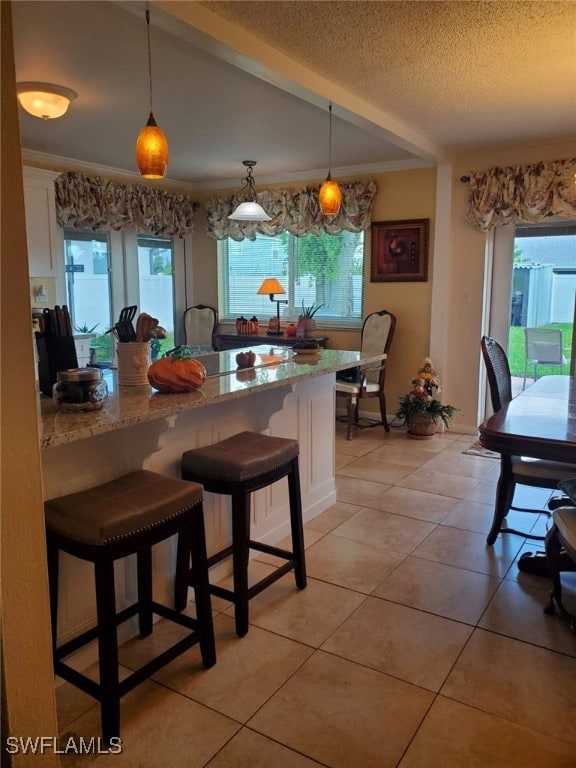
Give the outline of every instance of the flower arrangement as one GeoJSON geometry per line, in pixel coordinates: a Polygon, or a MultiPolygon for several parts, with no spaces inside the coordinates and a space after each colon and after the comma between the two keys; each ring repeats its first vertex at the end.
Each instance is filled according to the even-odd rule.
{"type": "Polygon", "coordinates": [[[447,428],[458,409],[451,405],[445,405],[434,397],[434,392],[441,393],[440,381],[432,365],[431,359],[427,357],[423,361],[422,366],[418,369],[416,377],[411,380],[412,389],[399,400],[400,404],[396,414],[397,418],[402,419],[410,431],[414,421],[427,415],[432,422],[440,418],[447,428]]]}

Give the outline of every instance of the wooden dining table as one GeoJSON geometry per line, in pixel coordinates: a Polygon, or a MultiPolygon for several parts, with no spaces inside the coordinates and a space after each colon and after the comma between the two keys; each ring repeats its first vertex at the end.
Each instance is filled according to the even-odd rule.
{"type": "Polygon", "coordinates": [[[537,380],[501,409],[485,420],[479,427],[479,440],[484,447],[502,454],[526,456],[536,458],[576,464],[576,383],[572,376],[564,375],[548,375],[537,380]]]}
{"type": "MultiPolygon", "coordinates": [[[[484,421],[479,428],[480,443],[486,448],[501,454],[516,455],[561,462],[576,464],[576,383],[573,377],[566,375],[548,375],[537,380],[502,408],[484,421]]],[[[523,571],[540,575],[547,575],[547,571],[542,572],[538,566],[531,566],[529,561],[538,562],[542,559],[535,554],[525,556],[525,561],[518,567],[523,571]]],[[[563,557],[560,570],[576,570],[576,567],[569,557],[563,557]]]]}

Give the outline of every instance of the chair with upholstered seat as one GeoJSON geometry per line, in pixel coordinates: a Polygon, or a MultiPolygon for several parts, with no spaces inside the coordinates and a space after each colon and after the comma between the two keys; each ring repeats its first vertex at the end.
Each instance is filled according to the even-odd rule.
{"type": "Polygon", "coordinates": [[[217,350],[216,335],[218,320],[218,314],[215,308],[207,305],[199,304],[186,309],[184,313],[184,323],[186,344],[196,346],[210,346],[217,350]]]}
{"type": "MultiPolygon", "coordinates": [[[[501,468],[497,487],[494,516],[492,526],[487,538],[487,544],[492,545],[500,532],[517,534],[533,540],[543,540],[544,537],[501,526],[510,509],[514,510],[549,515],[548,511],[513,507],[512,502],[516,484],[553,490],[557,489],[559,481],[567,477],[576,476],[576,466],[567,463],[528,458],[512,455],[500,454],[501,468]]],[[[511,377],[507,356],[500,344],[490,337],[484,336],[481,341],[482,354],[486,367],[493,411],[498,411],[512,400],[511,377]]]]}
{"type": "Polygon", "coordinates": [[[525,340],[525,366],[523,387],[525,387],[528,373],[528,366],[534,366],[534,379],[538,379],[538,366],[558,367],[560,375],[563,371],[563,366],[569,363],[563,352],[562,330],[558,329],[542,328],[524,328],[525,340]]]}
{"type": "MultiPolygon", "coordinates": [[[[386,431],[390,431],[386,414],[385,379],[387,367],[387,359],[383,359],[380,363],[352,370],[350,374],[351,381],[340,379],[337,375],[336,388],[336,397],[346,398],[347,424],[347,439],[351,441],[353,427],[375,426],[381,423],[386,431]],[[374,422],[368,425],[361,425],[359,418],[359,403],[361,399],[378,397],[382,422],[374,422]]],[[[361,338],[361,351],[364,358],[384,352],[388,354],[394,334],[396,322],[396,317],[385,309],[368,315],[363,324],[361,338]]]]}

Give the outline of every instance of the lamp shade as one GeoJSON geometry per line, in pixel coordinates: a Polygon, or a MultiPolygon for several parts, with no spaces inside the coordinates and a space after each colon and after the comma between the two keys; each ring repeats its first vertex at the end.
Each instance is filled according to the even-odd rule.
{"type": "Polygon", "coordinates": [[[334,216],[338,214],[341,205],[342,195],[340,188],[337,182],[333,181],[329,172],[327,178],[322,185],[319,192],[319,203],[322,214],[326,216],[334,216]]]}
{"type": "Polygon", "coordinates": [[[164,133],[158,126],[151,111],[147,124],[140,131],[137,139],[136,150],[136,160],[140,174],[143,178],[154,179],[163,179],[166,174],[169,156],[168,143],[164,133]]]}
{"type": "Polygon", "coordinates": [[[64,115],[68,109],[70,102],[76,98],[76,93],[68,88],[47,83],[35,82],[22,82],[17,84],[17,94],[20,105],[30,114],[38,118],[46,120],[60,117],[64,115]]]}
{"type": "Polygon", "coordinates": [[[228,219],[242,221],[269,221],[272,219],[256,201],[248,201],[239,204],[235,210],[228,217],[228,219]]]}
{"type": "Polygon", "coordinates": [[[287,292],[285,290],[276,278],[266,278],[263,282],[257,292],[258,295],[263,294],[284,294],[287,292]]]}

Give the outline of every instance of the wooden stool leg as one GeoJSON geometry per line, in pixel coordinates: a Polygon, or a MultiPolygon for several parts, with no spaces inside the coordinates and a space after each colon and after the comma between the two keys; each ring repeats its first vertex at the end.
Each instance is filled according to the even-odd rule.
{"type": "Polygon", "coordinates": [[[190,555],[192,548],[192,540],[191,527],[186,525],[185,529],[179,532],[177,542],[177,550],[175,580],[175,594],[174,599],[176,612],[184,610],[188,602],[188,590],[189,582],[193,575],[190,570],[190,555]]]}
{"type": "Polygon", "coordinates": [[[296,562],[294,569],[296,584],[299,589],[305,589],[307,582],[306,578],[305,551],[302,518],[301,492],[299,474],[299,462],[297,456],[292,462],[292,467],[287,477],[288,481],[292,548],[296,562]]]}
{"type": "Polygon", "coordinates": [[[115,604],[114,563],[112,559],[104,556],[96,559],[94,563],[95,575],[98,633],[99,664],[101,699],[101,719],[103,739],[107,744],[112,737],[119,737],[120,731],[120,704],[116,613],[115,604]]]}
{"type": "Polygon", "coordinates": [[[192,586],[194,590],[196,610],[196,618],[199,623],[199,641],[203,663],[206,668],[214,665],[216,661],[216,655],[209,582],[204,522],[202,505],[186,533],[191,546],[188,551],[192,554],[192,568],[190,572],[192,586]]]}
{"type": "Polygon", "coordinates": [[[139,609],[138,613],[139,621],[139,632],[141,637],[149,636],[152,632],[153,626],[152,599],[152,557],[151,546],[137,551],[137,579],[138,601],[139,609]]]}
{"type": "Polygon", "coordinates": [[[56,658],[57,640],[58,597],[59,577],[59,550],[58,546],[48,531],[47,538],[47,560],[48,570],[51,623],[52,651],[55,659],[56,658]]]}
{"type": "Polygon", "coordinates": [[[244,636],[248,631],[249,620],[248,575],[250,527],[250,494],[233,490],[232,498],[233,573],[235,602],[235,615],[236,631],[238,636],[244,636]]]}

